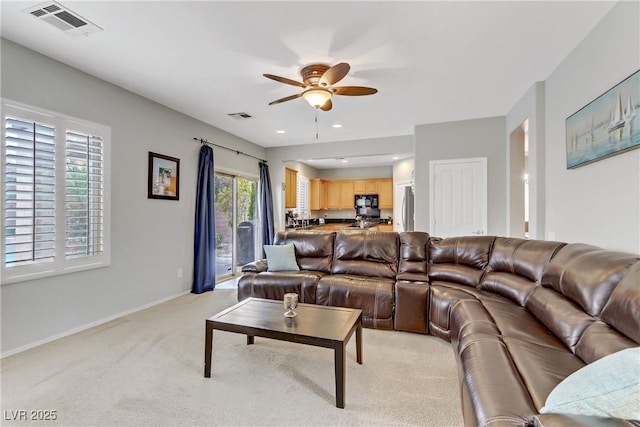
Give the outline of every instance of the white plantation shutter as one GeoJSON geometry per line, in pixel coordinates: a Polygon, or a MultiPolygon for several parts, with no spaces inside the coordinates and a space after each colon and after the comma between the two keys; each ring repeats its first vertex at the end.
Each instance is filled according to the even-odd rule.
{"type": "Polygon", "coordinates": [[[297,176],[297,186],[296,205],[296,209],[301,218],[306,218],[310,215],[309,206],[309,179],[299,174],[297,176]]]}
{"type": "Polygon", "coordinates": [[[109,158],[108,142],[111,130],[107,127],[64,117],[54,113],[15,104],[9,104],[2,102],[2,158],[3,172],[0,176],[4,193],[1,212],[2,233],[1,256],[2,283],[10,283],[110,265],[109,206],[108,196],[109,158]]]}
{"type": "Polygon", "coordinates": [[[4,210],[5,232],[4,265],[8,268],[38,262],[52,261],[55,255],[55,126],[12,116],[5,116],[5,199],[4,210]]]}
{"type": "Polygon", "coordinates": [[[66,188],[65,211],[66,215],[65,228],[65,254],[67,258],[75,258],[99,254],[103,251],[104,240],[103,217],[103,139],[98,136],[89,135],[79,132],[66,131],[66,188]]]}

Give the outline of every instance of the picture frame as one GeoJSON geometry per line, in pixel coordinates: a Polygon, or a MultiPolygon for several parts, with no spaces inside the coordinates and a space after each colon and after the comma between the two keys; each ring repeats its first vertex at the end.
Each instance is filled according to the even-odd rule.
{"type": "Polygon", "coordinates": [[[640,148],[640,69],[617,84],[566,119],[566,159],[567,169],[572,169],[619,154],[635,149],[640,148]]]}
{"type": "Polygon", "coordinates": [[[180,159],[157,153],[149,152],[148,157],[148,198],[152,199],[179,200],[180,166],[180,159]]]}

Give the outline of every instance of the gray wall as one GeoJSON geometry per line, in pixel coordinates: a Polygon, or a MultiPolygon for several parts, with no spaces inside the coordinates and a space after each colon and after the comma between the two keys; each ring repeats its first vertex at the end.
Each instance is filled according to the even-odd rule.
{"type": "Polygon", "coordinates": [[[505,117],[495,117],[480,119],[415,126],[415,160],[416,170],[415,215],[415,230],[430,232],[429,193],[430,186],[429,173],[429,162],[435,160],[466,158],[487,157],[488,181],[488,234],[495,235],[506,235],[506,157],[504,145],[505,137],[505,117]]]}
{"type": "MultiPolygon", "coordinates": [[[[194,208],[198,152],[200,147],[192,138],[200,137],[265,159],[266,154],[263,148],[241,139],[3,39],[2,44],[1,94],[4,98],[106,125],[111,127],[112,159],[112,265],[105,268],[1,286],[2,354],[58,336],[133,309],[189,291],[192,283],[194,208]],[[147,200],[147,151],[152,151],[181,158],[180,201],[147,200]],[[183,278],[177,278],[177,268],[183,268],[183,278]]],[[[216,164],[229,171],[258,176],[257,160],[216,149],[216,164]]]]}
{"type": "Polygon", "coordinates": [[[330,180],[355,179],[378,178],[391,178],[393,174],[393,166],[381,166],[377,167],[355,167],[347,168],[325,169],[319,170],[319,178],[330,180]]]}
{"type": "Polygon", "coordinates": [[[546,222],[547,238],[570,242],[585,242],[608,248],[640,253],[640,149],[625,153],[571,170],[566,170],[565,119],[640,68],[640,28],[638,24],[640,13],[640,2],[618,3],[546,80],[546,100],[545,104],[546,120],[546,222]]]}

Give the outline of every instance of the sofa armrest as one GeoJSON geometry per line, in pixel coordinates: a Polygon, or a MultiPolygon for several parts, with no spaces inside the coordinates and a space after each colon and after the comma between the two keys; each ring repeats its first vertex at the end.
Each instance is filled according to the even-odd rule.
{"type": "Polygon", "coordinates": [[[536,427],[634,427],[640,425],[633,421],[611,418],[565,414],[550,413],[546,414],[538,414],[534,416],[533,425],[536,427]]]}
{"type": "Polygon", "coordinates": [[[242,272],[245,273],[257,273],[264,272],[268,270],[267,260],[266,259],[262,259],[262,260],[255,261],[247,264],[242,267],[242,272]]]}

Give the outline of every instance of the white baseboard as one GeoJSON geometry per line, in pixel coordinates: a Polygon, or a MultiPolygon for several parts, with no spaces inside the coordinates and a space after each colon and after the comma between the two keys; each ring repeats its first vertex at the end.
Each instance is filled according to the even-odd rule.
{"type": "Polygon", "coordinates": [[[145,304],[123,312],[95,321],[49,337],[27,344],[0,354],[0,359],[28,350],[73,334],[92,328],[116,319],[157,305],[190,293],[188,290],[178,294],[145,304]]]}

